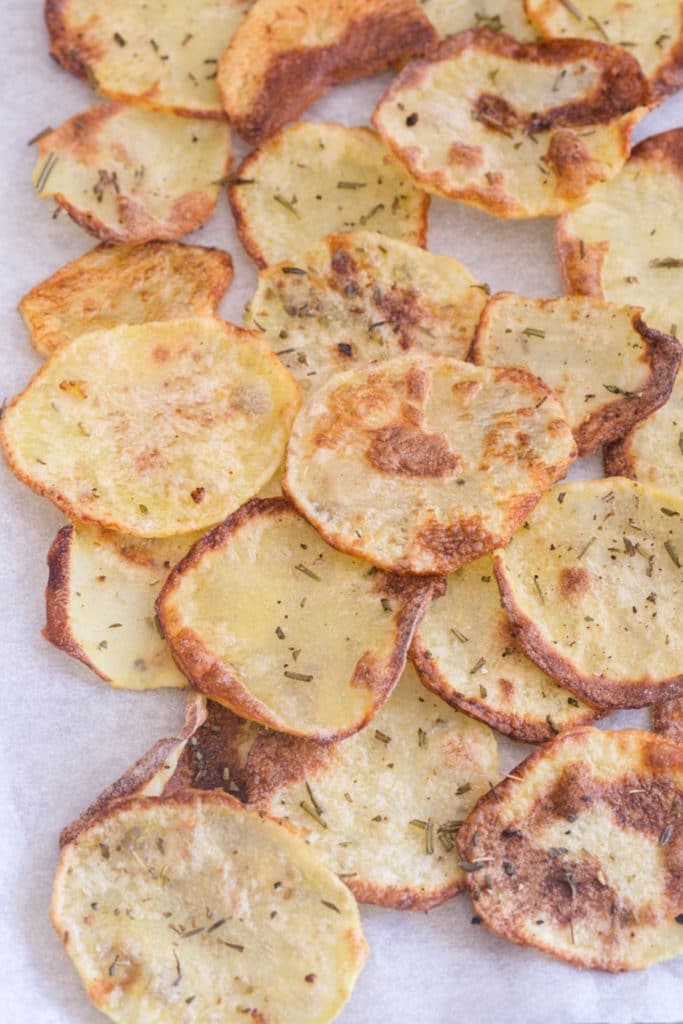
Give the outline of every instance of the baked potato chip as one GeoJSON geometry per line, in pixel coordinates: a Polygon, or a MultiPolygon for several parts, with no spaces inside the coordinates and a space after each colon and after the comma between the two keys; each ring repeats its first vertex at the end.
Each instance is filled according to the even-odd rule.
{"type": "Polygon", "coordinates": [[[561,401],[581,454],[586,455],[620,437],[669,399],[681,358],[681,347],[673,337],[651,329],[643,322],[639,308],[617,306],[586,297],[570,297],[548,300],[529,299],[510,293],[501,293],[493,298],[484,312],[472,351],[473,362],[481,365],[520,366],[539,376],[561,401]]]}
{"type": "Polygon", "coordinates": [[[278,133],[247,157],[240,167],[228,191],[239,236],[246,250],[260,267],[290,259],[327,235],[366,227],[417,245],[425,245],[429,197],[413,183],[406,171],[388,152],[376,133],[366,128],[351,128],[332,123],[300,122],[278,133]]]}
{"type": "Polygon", "coordinates": [[[287,122],[294,120],[315,100],[336,84],[381,71],[400,59],[426,52],[437,43],[438,37],[429,19],[414,0],[328,0],[324,3],[297,4],[282,0],[258,0],[237,31],[219,63],[217,85],[231,124],[250,144],[258,144],[287,122]]]}
{"type": "Polygon", "coordinates": [[[536,33],[525,14],[522,0],[477,0],[476,6],[472,4],[472,0],[419,0],[424,12],[433,23],[442,37],[457,33],[472,28],[487,28],[493,31],[503,31],[520,40],[530,40],[536,38],[536,33]]]}
{"type": "Polygon", "coordinates": [[[667,739],[679,744],[683,744],[683,698],[675,698],[654,705],[652,709],[652,726],[655,732],[667,739]]]}
{"type": "Polygon", "coordinates": [[[232,261],[228,253],[219,250],[168,242],[151,242],[141,246],[115,246],[103,244],[61,268],[26,294],[18,305],[29,330],[33,347],[45,357],[81,334],[126,323],[134,324],[216,314],[219,304],[233,277],[232,261]]]}
{"type": "Polygon", "coordinates": [[[646,323],[675,335],[683,321],[683,253],[681,243],[683,235],[683,128],[648,138],[635,147],[625,167],[616,179],[598,186],[585,206],[562,217],[558,223],[556,241],[562,275],[567,292],[594,296],[621,304],[636,304],[644,308],[646,323]]]}
{"type": "Polygon", "coordinates": [[[36,492],[45,495],[70,518],[93,523],[115,531],[151,538],[172,536],[210,527],[256,493],[269,480],[282,461],[290,426],[299,402],[297,385],[258,335],[209,317],[114,328],[85,334],[54,354],[8,407],[0,425],[0,436],[11,471],[36,492]]]}
{"type": "Polygon", "coordinates": [[[89,80],[98,91],[105,96],[151,109],[207,118],[224,117],[216,81],[218,60],[254,0],[194,0],[189,4],[183,0],[124,0],[115,4],[104,0],[46,0],[45,14],[50,37],[50,54],[66,69],[89,80]]]}
{"type": "Polygon", "coordinates": [[[545,742],[564,728],[593,723],[598,712],[552,680],[518,649],[510,621],[500,604],[500,597],[493,573],[493,557],[486,555],[449,576],[446,595],[432,603],[416,632],[409,653],[425,686],[451,705],[518,741],[529,743],[545,742]]]}
{"type": "Polygon", "coordinates": [[[299,510],[333,546],[390,571],[425,574],[450,572],[507,542],[549,486],[563,475],[577,454],[573,438],[559,403],[538,379],[518,368],[496,369],[477,367],[451,358],[415,353],[336,375],[313,396],[296,418],[289,443],[283,488],[299,510]]]}
{"type": "Polygon", "coordinates": [[[334,373],[361,364],[382,361],[414,347],[462,359],[467,356],[480,315],[486,303],[486,291],[458,261],[376,233],[363,231],[329,236],[298,257],[295,265],[290,261],[260,271],[257,290],[245,313],[246,324],[259,330],[299,383],[304,393],[315,390],[334,373]]]}
{"type": "Polygon", "coordinates": [[[523,652],[556,680],[590,703],[607,708],[640,707],[683,694],[683,637],[679,626],[683,610],[683,500],[619,477],[564,484],[545,495],[527,524],[496,557],[495,570],[505,608],[511,616],[523,652]]]}
{"type": "Polygon", "coordinates": [[[283,498],[251,501],[200,542],[171,574],[158,599],[158,609],[166,638],[179,665],[199,690],[239,714],[281,731],[326,741],[349,735],[364,726],[389,696],[401,673],[415,626],[432,597],[433,581],[389,577],[329,547],[283,498]]]}
{"type": "Polygon", "coordinates": [[[392,152],[403,162],[413,176],[425,189],[475,206],[502,218],[527,218],[555,215],[583,204],[597,184],[615,177],[628,157],[631,131],[648,110],[649,92],[637,61],[622,49],[580,39],[524,44],[501,32],[478,28],[447,39],[431,61],[414,61],[406,67],[387,90],[374,113],[373,122],[392,152]]]}
{"type": "Polygon", "coordinates": [[[613,972],[642,969],[683,953],[683,891],[680,868],[680,852],[683,841],[683,752],[674,744],[637,729],[607,732],[584,727],[562,735],[527,758],[510,777],[482,798],[460,831],[457,844],[467,867],[467,882],[477,915],[489,929],[516,943],[537,948],[576,965],[613,972]]]}
{"type": "Polygon", "coordinates": [[[335,1018],[350,994],[367,952],[355,901],[349,891],[293,830],[245,808],[224,793],[176,793],[165,800],[135,797],[117,803],[94,821],[62,850],[53,891],[52,920],[93,1004],[119,1024],[140,1021],[180,1022],[247,1019],[275,1024],[315,1024],[335,1018]]]}
{"type": "Polygon", "coordinates": [[[40,198],[54,198],[76,223],[101,240],[122,243],[141,243],[153,240],[176,239],[198,228],[213,212],[221,184],[229,168],[231,159],[229,129],[222,123],[150,112],[119,104],[100,104],[64,122],[59,128],[42,136],[37,143],[39,155],[33,173],[33,182],[40,198]]]}

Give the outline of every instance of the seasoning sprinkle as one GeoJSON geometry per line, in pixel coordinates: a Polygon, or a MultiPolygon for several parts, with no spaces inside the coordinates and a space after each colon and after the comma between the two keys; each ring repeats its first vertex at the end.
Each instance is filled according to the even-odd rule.
{"type": "Polygon", "coordinates": [[[425,851],[427,855],[433,855],[434,851],[434,845],[433,822],[431,818],[427,821],[425,833],[425,851]]]}
{"type": "Polygon", "coordinates": [[[298,219],[302,219],[299,213],[295,208],[294,205],[279,194],[275,194],[272,199],[298,219]]]}
{"type": "Polygon", "coordinates": [[[353,181],[337,181],[337,189],[348,190],[355,190],[367,187],[367,183],[363,182],[353,181]]]}
{"type": "Polygon", "coordinates": [[[450,631],[456,638],[459,642],[464,644],[469,642],[469,638],[455,627],[450,627],[450,631]]]}
{"type": "Polygon", "coordinates": [[[582,13],[572,1],[573,0],[560,0],[560,2],[571,15],[579,21],[583,20],[583,16],[582,13]]]}
{"type": "Polygon", "coordinates": [[[678,554],[676,549],[671,541],[666,541],[664,544],[665,549],[674,564],[677,568],[681,568],[681,565],[678,554]]]}
{"type": "Polygon", "coordinates": [[[649,261],[649,267],[655,269],[666,269],[683,268],[683,258],[669,257],[663,257],[661,258],[656,258],[649,261]]]}
{"type": "Polygon", "coordinates": [[[322,577],[320,577],[307,567],[302,564],[295,565],[295,569],[301,572],[306,575],[310,578],[314,580],[320,582],[322,577]]]}
{"type": "Polygon", "coordinates": [[[207,929],[206,932],[207,935],[212,933],[217,930],[225,924],[228,919],[224,917],[218,920],[207,929]]]}
{"type": "Polygon", "coordinates": [[[305,786],[312,804],[317,814],[321,817],[324,813],[324,810],[317,800],[309,784],[306,780],[305,786]]]}
{"type": "Polygon", "coordinates": [[[660,835],[659,840],[659,845],[664,846],[668,844],[672,836],[673,832],[673,828],[671,824],[668,824],[663,830],[660,835]]]}
{"type": "Polygon", "coordinates": [[[287,678],[291,679],[295,681],[307,682],[311,682],[314,678],[312,674],[306,674],[285,670],[283,674],[287,678]]]}
{"type": "Polygon", "coordinates": [[[376,739],[382,743],[387,744],[391,742],[391,737],[381,731],[376,729],[374,734],[376,739]]]}
{"type": "Polygon", "coordinates": [[[418,728],[418,745],[421,747],[425,747],[427,744],[427,738],[428,740],[427,734],[422,728],[418,728]]]}
{"type": "Polygon", "coordinates": [[[328,908],[339,914],[341,913],[338,907],[333,903],[329,901],[325,900],[321,900],[321,903],[328,908]]]}
{"type": "Polygon", "coordinates": [[[42,193],[53,170],[59,159],[58,155],[52,152],[47,157],[35,186],[36,190],[39,194],[42,193]]]}
{"type": "Polygon", "coordinates": [[[327,830],[328,828],[327,824],[322,819],[315,809],[309,805],[306,801],[301,801],[299,805],[301,809],[316,821],[323,829],[327,830]]]}

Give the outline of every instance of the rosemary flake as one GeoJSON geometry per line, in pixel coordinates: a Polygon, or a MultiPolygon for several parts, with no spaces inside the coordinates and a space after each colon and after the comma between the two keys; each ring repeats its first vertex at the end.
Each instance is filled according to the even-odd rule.
{"type": "Polygon", "coordinates": [[[299,213],[295,208],[294,205],[279,194],[276,193],[272,199],[298,219],[302,219],[299,213]]]}
{"type": "Polygon", "coordinates": [[[291,679],[295,681],[307,682],[311,682],[314,678],[312,674],[306,674],[285,670],[283,674],[287,678],[291,679]]]}
{"type": "Polygon", "coordinates": [[[314,580],[320,582],[322,578],[316,574],[306,566],[300,563],[295,566],[295,569],[301,572],[310,578],[314,580]]]}
{"type": "Polygon", "coordinates": [[[677,568],[681,568],[680,560],[676,549],[671,541],[667,541],[664,543],[664,547],[672,561],[677,568]]]}

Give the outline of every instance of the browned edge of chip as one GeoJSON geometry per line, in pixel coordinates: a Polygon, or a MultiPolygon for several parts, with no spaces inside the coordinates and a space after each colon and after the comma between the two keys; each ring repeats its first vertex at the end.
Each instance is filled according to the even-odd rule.
{"type": "Polygon", "coordinates": [[[622,438],[610,444],[604,448],[603,457],[605,476],[621,476],[636,480],[637,476],[631,445],[633,435],[630,431],[622,438]]]}
{"type": "Polygon", "coordinates": [[[651,88],[655,96],[660,100],[667,96],[676,92],[683,87],[683,32],[679,37],[675,46],[671,52],[669,59],[658,68],[657,73],[651,81],[651,88]]]}
{"type": "Polygon", "coordinates": [[[653,705],[651,712],[652,727],[654,732],[675,743],[683,746],[683,699],[679,697],[653,705]]]}

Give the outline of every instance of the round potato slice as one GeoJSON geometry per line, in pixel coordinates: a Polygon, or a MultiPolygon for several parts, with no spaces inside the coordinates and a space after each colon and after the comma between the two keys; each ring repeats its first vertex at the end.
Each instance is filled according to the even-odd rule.
{"type": "Polygon", "coordinates": [[[546,494],[527,525],[496,558],[495,569],[504,605],[516,629],[518,642],[525,654],[555,679],[592,704],[608,708],[643,706],[683,694],[683,640],[679,626],[683,609],[683,500],[620,478],[569,483],[546,494]]]}
{"type": "Polygon", "coordinates": [[[388,89],[374,113],[373,122],[389,147],[425,189],[475,206],[502,218],[525,218],[555,215],[583,204],[596,185],[617,175],[628,156],[631,131],[647,111],[649,92],[638,63],[622,49],[580,40],[524,44],[503,33],[477,28],[445,40],[432,61],[416,61],[407,66],[388,89]]]}
{"type": "Polygon", "coordinates": [[[427,574],[449,572],[506,542],[536,504],[544,490],[563,475],[577,453],[560,405],[539,380],[522,370],[478,368],[451,358],[416,353],[337,375],[315,394],[295,420],[288,448],[284,490],[298,508],[332,545],[394,572],[427,574]]]}
{"type": "Polygon", "coordinates": [[[501,607],[499,591],[494,578],[492,556],[484,556],[449,576],[446,595],[432,603],[415,634],[410,652],[424,685],[450,704],[516,740],[528,743],[544,742],[564,728],[593,723],[597,712],[558,684],[521,653],[517,646],[509,618],[501,607]]]}
{"type": "Polygon", "coordinates": [[[151,242],[141,246],[116,246],[103,244],[61,268],[53,275],[34,287],[20,300],[19,309],[29,329],[33,346],[43,357],[49,355],[81,334],[124,324],[138,324],[214,314],[233,277],[232,261],[228,253],[219,250],[168,242],[151,242]]]}
{"type": "Polygon", "coordinates": [[[38,140],[39,156],[33,172],[33,182],[40,198],[52,198],[86,231],[105,241],[127,243],[178,238],[199,227],[213,213],[221,183],[229,169],[231,158],[229,129],[226,124],[151,112],[117,104],[101,104],[73,117],[38,140]]]}
{"type": "Polygon", "coordinates": [[[197,318],[94,332],[84,335],[53,355],[21,394],[10,403],[2,420],[0,436],[11,471],[38,493],[46,496],[69,517],[140,537],[159,538],[210,527],[258,491],[279,467],[299,398],[296,384],[258,335],[212,318],[197,318]]]}
{"type": "Polygon", "coordinates": [[[536,33],[525,14],[522,0],[478,0],[474,8],[471,0],[419,0],[425,13],[435,26],[442,37],[457,33],[472,28],[487,28],[493,31],[503,31],[520,40],[528,40],[536,38],[536,33]]]}
{"type": "Polygon", "coordinates": [[[200,691],[244,716],[284,732],[326,741],[348,735],[363,727],[384,703],[400,676],[414,628],[431,599],[434,582],[387,576],[327,546],[283,498],[251,501],[196,545],[169,577],[157,604],[164,631],[177,662],[200,691]]]}
{"type": "Polygon", "coordinates": [[[683,953],[683,892],[680,869],[680,852],[683,841],[683,752],[673,744],[637,729],[609,732],[588,728],[566,733],[525,760],[507,780],[483,797],[460,831],[457,843],[466,865],[468,885],[476,914],[489,929],[516,943],[537,948],[576,965],[614,972],[642,969],[683,953]]]}
{"type": "Polygon", "coordinates": [[[261,267],[291,259],[326,235],[364,227],[418,245],[425,245],[429,197],[413,183],[406,171],[388,152],[376,133],[364,127],[351,128],[332,123],[302,122],[281,131],[258,148],[242,163],[228,191],[239,236],[247,252],[261,267]]]}
{"type": "Polygon", "coordinates": [[[218,119],[224,116],[217,88],[216,75],[218,60],[254,0],[195,0],[190,4],[182,0],[123,0],[113,4],[107,0],[46,0],[45,14],[50,37],[50,54],[67,70],[84,77],[103,95],[151,109],[218,119]]]}
{"type": "Polygon", "coordinates": [[[131,798],[106,811],[62,851],[53,891],[52,920],[92,1002],[118,1024],[140,1021],[180,1022],[217,1020],[235,1022],[245,1019],[282,1024],[321,1024],[334,1018],[349,997],[367,951],[355,902],[348,890],[294,831],[246,809],[223,793],[187,793],[164,799],[131,798]]]}
{"type": "Polygon", "coordinates": [[[636,304],[643,307],[646,322],[675,335],[683,321],[683,253],[681,245],[683,234],[683,128],[647,138],[636,147],[618,178],[597,187],[585,206],[562,217],[558,223],[556,241],[562,275],[567,292],[594,296],[622,304],[636,304]]]}
{"type": "Polygon", "coordinates": [[[318,388],[337,371],[394,357],[413,347],[465,360],[486,300],[486,289],[457,261],[370,231],[329,236],[298,257],[295,266],[291,261],[260,271],[258,287],[244,317],[248,326],[261,330],[265,339],[301,385],[304,394],[318,388]]]}
{"type": "Polygon", "coordinates": [[[478,364],[522,367],[539,376],[555,393],[562,404],[582,455],[586,455],[624,435],[628,429],[668,401],[681,360],[681,347],[674,338],[649,328],[641,319],[642,310],[631,307],[620,307],[587,297],[571,297],[549,300],[528,299],[511,293],[501,293],[491,300],[482,317],[472,351],[473,361],[478,364]]]}

